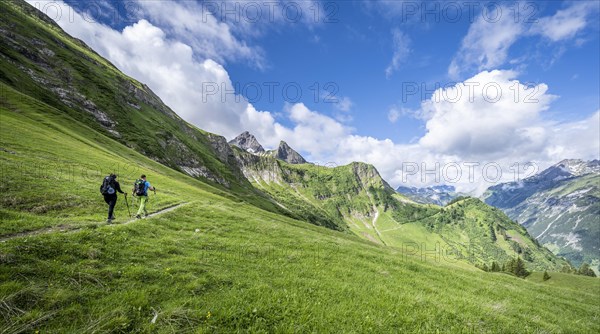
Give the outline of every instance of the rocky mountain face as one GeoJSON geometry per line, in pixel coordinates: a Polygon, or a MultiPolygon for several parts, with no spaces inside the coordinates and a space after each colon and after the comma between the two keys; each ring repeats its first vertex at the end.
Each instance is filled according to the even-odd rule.
{"type": "Polygon", "coordinates": [[[235,146],[249,153],[273,157],[273,158],[284,161],[291,164],[303,164],[307,162],[300,154],[289,146],[285,141],[281,141],[277,149],[266,151],[256,138],[256,137],[247,131],[245,131],[229,142],[230,145],[235,146]]]}
{"type": "Polygon", "coordinates": [[[438,185],[440,186],[423,187],[425,188],[409,187],[400,186],[395,190],[399,193],[404,195],[415,202],[423,204],[434,204],[443,206],[462,194],[457,193],[455,187],[446,185],[438,185]]]}
{"type": "Polygon", "coordinates": [[[268,154],[280,160],[286,161],[287,163],[294,164],[303,164],[307,162],[302,156],[289,146],[285,141],[281,141],[277,149],[268,152],[268,154]]]}
{"type": "Polygon", "coordinates": [[[526,227],[529,233],[559,256],[563,256],[577,266],[585,262],[591,263],[594,270],[598,273],[600,262],[600,163],[597,159],[592,161],[572,160],[564,160],[538,174],[518,182],[511,182],[490,187],[483,196],[486,203],[500,208],[510,217],[526,227]]]}
{"type": "Polygon", "coordinates": [[[229,142],[230,145],[234,145],[250,153],[261,153],[266,152],[262,146],[254,136],[247,131],[245,131],[229,142]]]}
{"type": "Polygon", "coordinates": [[[257,188],[269,196],[279,205],[289,211],[292,216],[311,223],[342,231],[348,231],[348,226],[345,220],[345,215],[351,215],[355,213],[360,216],[369,217],[374,216],[372,199],[368,193],[369,188],[375,187],[393,192],[392,188],[384,181],[374,167],[366,164],[356,163],[345,166],[330,168],[309,164],[283,141],[279,148],[262,154],[254,154],[233,145],[238,164],[246,177],[257,188]]]}

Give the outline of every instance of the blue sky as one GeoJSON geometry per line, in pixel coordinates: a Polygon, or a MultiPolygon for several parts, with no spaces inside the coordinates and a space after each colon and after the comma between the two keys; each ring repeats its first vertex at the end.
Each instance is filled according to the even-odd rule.
{"type": "MultiPolygon", "coordinates": [[[[67,20],[65,15],[56,15],[46,1],[28,0],[56,20],[69,33],[83,40],[126,73],[146,83],[169,105],[187,120],[204,129],[232,137],[243,130],[250,130],[267,146],[274,146],[283,138],[313,161],[343,163],[360,160],[374,164],[391,183],[431,184],[432,180],[404,179],[402,166],[406,161],[428,164],[471,161],[496,162],[505,170],[513,163],[534,161],[542,168],[563,158],[598,158],[598,134],[600,33],[597,2],[528,1],[504,2],[327,1],[192,1],[178,2],[156,1],[65,1],[62,13],[73,7],[78,14],[67,20]],[[473,100],[465,101],[469,86],[460,84],[477,82],[473,100]],[[220,88],[218,93],[207,97],[205,84],[220,88]],[[447,95],[461,88],[461,101],[451,100],[447,95]],[[503,97],[491,103],[493,92],[499,88],[503,97]],[[235,89],[237,94],[221,95],[223,87],[235,89]],[[437,92],[442,101],[432,99],[436,87],[444,87],[437,92]],[[493,85],[484,98],[481,88],[493,85]],[[405,90],[417,87],[414,95],[405,90]],[[514,92],[521,92],[516,101],[514,92]]],[[[481,188],[482,182],[465,182],[464,188],[481,188]]]]}

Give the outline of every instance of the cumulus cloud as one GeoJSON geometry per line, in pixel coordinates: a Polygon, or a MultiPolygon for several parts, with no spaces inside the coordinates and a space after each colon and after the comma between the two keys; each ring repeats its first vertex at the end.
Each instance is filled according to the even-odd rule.
{"type": "Polygon", "coordinates": [[[484,71],[462,82],[436,90],[430,99],[423,102],[419,110],[409,112],[397,106],[392,107],[388,115],[391,121],[397,121],[404,114],[418,115],[424,120],[427,133],[414,144],[399,144],[387,139],[379,139],[367,136],[359,136],[347,131],[332,135],[331,140],[340,143],[312,156],[317,161],[335,161],[339,164],[362,161],[374,164],[385,178],[393,185],[406,184],[420,186],[438,183],[451,183],[460,190],[480,194],[489,186],[498,182],[510,181],[530,175],[532,169],[526,167],[532,161],[538,169],[543,169],[567,157],[590,159],[597,159],[600,148],[600,125],[599,112],[584,120],[562,123],[553,122],[543,115],[557,97],[549,93],[545,83],[530,87],[517,80],[518,73],[510,71],[484,71]]]}
{"type": "Polygon", "coordinates": [[[515,80],[516,72],[495,70],[490,72],[484,71],[465,81],[450,87],[436,90],[430,100],[422,104],[423,115],[430,115],[426,121],[427,132],[419,141],[425,147],[449,154],[498,157],[508,153],[516,147],[521,153],[538,150],[544,146],[545,131],[543,127],[531,125],[537,123],[541,112],[547,109],[554,96],[547,94],[548,87],[544,84],[528,87],[515,80]]]}
{"type": "Polygon", "coordinates": [[[406,59],[409,55],[411,51],[410,47],[411,41],[408,35],[407,35],[398,29],[392,29],[393,51],[393,56],[391,62],[386,69],[385,72],[387,78],[390,78],[393,73],[399,69],[401,65],[406,59]]]}
{"type": "MultiPolygon", "coordinates": [[[[245,42],[235,37],[233,31],[237,27],[250,22],[247,18],[238,13],[230,16],[212,15],[210,9],[203,3],[192,1],[177,2],[169,1],[150,1],[138,0],[137,4],[141,10],[140,14],[167,33],[171,37],[192,47],[196,56],[205,59],[211,59],[221,63],[230,60],[248,60],[253,64],[261,69],[264,65],[263,51],[258,47],[251,47],[245,42]],[[230,17],[237,24],[231,25],[219,19],[230,17]]],[[[221,3],[214,2],[209,4],[220,5],[225,6],[225,2],[221,3]]],[[[241,2],[234,2],[234,7],[239,8],[241,2]]]]}

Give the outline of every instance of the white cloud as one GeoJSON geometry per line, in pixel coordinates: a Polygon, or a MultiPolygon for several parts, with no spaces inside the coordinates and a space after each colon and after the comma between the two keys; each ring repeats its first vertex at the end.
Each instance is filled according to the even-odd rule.
{"type": "Polygon", "coordinates": [[[588,118],[580,121],[557,123],[552,124],[550,128],[550,140],[544,150],[545,154],[550,157],[554,157],[554,160],[566,158],[600,159],[600,109],[588,118]]]}
{"type": "Polygon", "coordinates": [[[497,21],[490,20],[484,15],[478,16],[475,22],[470,26],[467,34],[462,41],[460,49],[452,61],[448,70],[449,75],[453,78],[459,78],[462,72],[475,70],[478,71],[495,68],[505,63],[510,46],[520,37],[524,30],[523,25],[519,22],[515,22],[514,18],[510,15],[503,15],[497,13],[509,13],[509,8],[502,6],[494,8],[488,17],[498,17],[497,21]]]}
{"type": "MultiPolygon", "coordinates": [[[[572,2],[567,8],[558,11],[553,15],[539,18],[523,15],[515,17],[515,9],[504,6],[498,6],[485,15],[479,15],[469,28],[467,35],[463,38],[459,50],[450,63],[447,74],[454,79],[459,79],[463,73],[475,73],[485,70],[495,69],[509,62],[514,66],[528,58],[523,56],[508,60],[509,51],[512,45],[521,38],[528,36],[542,36],[553,42],[569,40],[573,38],[590,24],[588,18],[592,16],[597,18],[599,3],[591,1],[572,2]]],[[[578,45],[583,44],[583,39],[576,39],[573,44],[578,45]]],[[[553,57],[559,57],[566,49],[562,48],[553,57]]],[[[522,6],[522,3],[517,3],[513,6],[522,6]]],[[[529,12],[532,7],[528,6],[529,12]]]]}
{"type": "MultiPolygon", "coordinates": [[[[90,22],[75,12],[65,3],[55,2],[63,8],[63,12],[74,12],[73,19],[63,16],[56,22],[70,34],[84,41],[100,54],[105,57],[126,74],[148,85],[168,105],[185,120],[205,130],[221,134],[230,138],[247,129],[259,129],[264,126],[275,127],[274,118],[268,113],[257,111],[241,97],[224,93],[233,91],[233,86],[226,70],[218,63],[212,59],[198,60],[195,56],[195,50],[189,45],[169,38],[162,29],[143,19],[138,22],[126,27],[120,32],[102,24],[90,22]],[[213,88],[214,94],[207,90],[213,88]]],[[[39,3],[43,6],[44,2],[37,0],[30,3],[39,3]]]]}
{"type": "Polygon", "coordinates": [[[336,99],[338,100],[334,103],[334,107],[338,110],[344,112],[349,112],[353,106],[354,104],[350,98],[348,97],[341,97],[336,99]]]}
{"type": "Polygon", "coordinates": [[[390,109],[388,112],[388,120],[392,123],[394,123],[402,116],[402,112],[395,106],[391,108],[390,109]]]}
{"type": "Polygon", "coordinates": [[[569,7],[558,11],[552,16],[540,18],[537,22],[532,25],[531,33],[540,34],[554,42],[567,39],[571,39],[588,25],[588,16],[594,15],[598,10],[598,2],[590,1],[581,1],[573,4],[569,7]]]}
{"type": "Polygon", "coordinates": [[[421,119],[420,111],[416,111],[408,108],[402,107],[398,107],[397,105],[393,105],[388,111],[388,120],[392,123],[396,123],[400,118],[404,116],[408,116],[414,118],[421,119]]]}
{"type": "MultiPolygon", "coordinates": [[[[212,59],[221,63],[228,60],[248,60],[258,67],[264,67],[263,51],[257,47],[251,47],[234,36],[235,25],[231,25],[219,20],[219,16],[211,15],[209,10],[201,3],[193,1],[176,2],[170,1],[151,1],[137,0],[142,16],[166,32],[168,36],[184,43],[192,47],[195,56],[205,59],[212,59]]],[[[237,25],[241,25],[249,21],[240,15],[231,16],[237,25]]],[[[240,6],[240,2],[234,2],[236,6],[240,6]]]]}
{"type": "Polygon", "coordinates": [[[485,71],[452,87],[437,90],[430,99],[424,102],[419,111],[409,111],[393,106],[388,115],[391,121],[407,113],[424,118],[427,132],[416,144],[398,144],[388,139],[382,140],[371,137],[354,135],[348,129],[331,136],[331,141],[340,143],[310,156],[315,161],[332,161],[343,164],[353,161],[362,161],[374,164],[385,178],[394,186],[404,183],[419,186],[437,183],[435,173],[423,173],[424,169],[437,171],[437,180],[442,183],[452,183],[461,191],[472,191],[476,194],[483,192],[488,186],[497,182],[511,181],[526,175],[525,164],[532,160],[541,170],[567,157],[590,159],[597,159],[600,148],[600,111],[585,120],[563,123],[552,122],[544,117],[544,113],[556,97],[548,93],[548,87],[543,84],[530,88],[515,79],[517,73],[509,71],[485,71]],[[499,88],[503,93],[498,99],[490,87],[486,95],[483,89],[486,85],[499,88]],[[460,167],[461,177],[455,180],[456,165],[460,167]],[[418,173],[409,173],[414,166],[418,167],[418,173]],[[496,167],[501,167],[500,174],[496,176],[496,167]],[[517,172],[515,163],[521,167],[517,172]]]}
{"type": "Polygon", "coordinates": [[[419,140],[422,146],[444,153],[464,156],[469,155],[478,157],[489,156],[494,158],[505,155],[517,147],[520,152],[535,151],[544,147],[544,129],[537,125],[541,112],[547,109],[554,96],[547,94],[548,87],[543,84],[529,88],[513,79],[516,75],[513,71],[485,71],[465,81],[449,88],[436,90],[430,100],[422,103],[423,115],[430,115],[426,121],[427,134],[419,140]]]}
{"type": "Polygon", "coordinates": [[[393,49],[393,56],[391,62],[388,66],[385,71],[387,78],[391,77],[392,74],[399,69],[401,65],[407,58],[411,51],[410,47],[411,41],[409,37],[404,33],[398,29],[392,29],[393,49]]]}

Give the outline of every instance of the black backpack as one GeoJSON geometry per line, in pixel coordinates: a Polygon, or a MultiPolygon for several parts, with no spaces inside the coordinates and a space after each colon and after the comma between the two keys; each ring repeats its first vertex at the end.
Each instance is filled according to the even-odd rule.
{"type": "Polygon", "coordinates": [[[144,196],[146,195],[145,190],[145,183],[147,182],[141,179],[137,179],[134,184],[134,191],[135,195],[140,196],[144,196]]]}
{"type": "Polygon", "coordinates": [[[116,191],[114,187],[114,179],[110,176],[106,176],[104,179],[102,184],[100,188],[100,191],[102,195],[112,195],[116,193],[116,191]]]}

